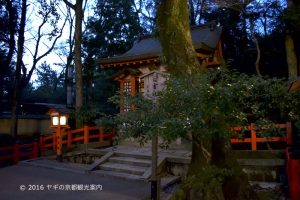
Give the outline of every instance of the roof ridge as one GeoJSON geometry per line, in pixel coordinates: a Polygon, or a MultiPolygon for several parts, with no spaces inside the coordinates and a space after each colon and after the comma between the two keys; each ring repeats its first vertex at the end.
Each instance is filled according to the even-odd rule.
{"type": "MultiPolygon", "coordinates": [[[[215,28],[217,25],[216,20],[213,20],[204,24],[196,25],[190,27],[190,30],[200,29],[209,28],[215,29],[215,28]]],[[[158,34],[155,32],[153,33],[151,33],[143,35],[139,35],[137,39],[136,39],[134,43],[139,42],[142,40],[150,38],[158,38],[158,34]]]]}

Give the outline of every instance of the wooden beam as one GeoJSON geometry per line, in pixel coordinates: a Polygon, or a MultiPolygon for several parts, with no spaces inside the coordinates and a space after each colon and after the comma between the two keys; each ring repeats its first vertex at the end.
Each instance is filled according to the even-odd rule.
{"type": "Polygon", "coordinates": [[[132,76],[130,79],[131,85],[131,90],[130,93],[131,91],[131,96],[134,96],[136,93],[136,77],[132,76]]]}

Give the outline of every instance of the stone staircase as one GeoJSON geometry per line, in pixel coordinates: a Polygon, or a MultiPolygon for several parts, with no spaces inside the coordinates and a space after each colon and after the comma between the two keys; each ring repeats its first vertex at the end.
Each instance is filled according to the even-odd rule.
{"type": "Polygon", "coordinates": [[[121,153],[113,152],[115,153],[109,152],[97,161],[95,161],[93,167],[89,171],[89,173],[102,176],[108,176],[122,178],[126,179],[143,180],[148,180],[151,175],[151,156],[142,155],[121,153]]]}

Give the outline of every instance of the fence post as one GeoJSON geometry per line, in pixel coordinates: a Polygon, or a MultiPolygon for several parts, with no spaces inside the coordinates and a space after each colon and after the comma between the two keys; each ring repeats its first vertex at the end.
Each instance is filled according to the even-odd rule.
{"type": "Polygon", "coordinates": [[[286,125],[286,133],[287,141],[287,145],[292,145],[293,141],[292,134],[292,127],[291,122],[287,122],[286,125]]]}
{"type": "Polygon", "coordinates": [[[102,142],[103,142],[104,134],[103,127],[100,127],[99,130],[99,141],[102,142]]]}
{"type": "Polygon", "coordinates": [[[37,158],[39,154],[39,146],[37,141],[34,141],[33,143],[32,158],[37,158]]]}
{"type": "Polygon", "coordinates": [[[300,182],[299,172],[300,168],[300,164],[298,159],[292,159],[291,162],[291,176],[288,178],[291,178],[290,187],[290,192],[291,200],[299,200],[300,196],[300,190],[299,192],[300,182]]]}
{"type": "Polygon", "coordinates": [[[40,151],[42,152],[44,150],[45,140],[44,142],[44,137],[42,136],[40,136],[40,151]]]}
{"type": "Polygon", "coordinates": [[[14,146],[14,163],[17,164],[20,159],[20,144],[18,143],[17,142],[14,146]]]}
{"type": "Polygon", "coordinates": [[[250,126],[251,134],[251,149],[252,151],[256,151],[257,150],[256,135],[256,131],[254,129],[254,125],[252,122],[250,126]]]}
{"type": "Polygon", "coordinates": [[[56,153],[57,148],[57,144],[56,131],[57,131],[55,128],[55,134],[54,132],[52,136],[53,138],[53,149],[56,153]]]}
{"type": "Polygon", "coordinates": [[[89,140],[89,127],[88,126],[84,126],[84,144],[88,144],[89,140]]]}
{"type": "Polygon", "coordinates": [[[69,151],[72,147],[72,132],[69,128],[67,138],[67,149],[69,149],[69,151]]]}

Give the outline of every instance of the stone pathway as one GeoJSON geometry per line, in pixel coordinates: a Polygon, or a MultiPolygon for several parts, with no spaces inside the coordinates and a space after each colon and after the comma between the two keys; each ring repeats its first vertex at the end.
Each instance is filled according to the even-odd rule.
{"type": "MultiPolygon", "coordinates": [[[[140,200],[150,196],[150,187],[149,183],[129,180],[125,180],[109,177],[102,177],[65,171],[39,167],[20,165],[15,165],[15,166],[3,168],[0,169],[0,199],[3,200],[50,200],[97,200],[140,200]],[[96,190],[83,190],[77,189],[73,190],[66,190],[68,185],[80,185],[87,186],[88,189],[92,189],[96,186],[102,186],[96,190]],[[57,185],[59,189],[54,189],[57,185]],[[24,188],[21,191],[20,187],[24,188]]],[[[42,164],[46,164],[44,160],[42,164]]]]}
{"type": "MultiPolygon", "coordinates": [[[[91,153],[91,155],[98,155],[103,156],[98,158],[91,164],[82,164],[67,162],[60,163],[55,160],[55,156],[49,157],[42,157],[35,160],[30,160],[24,161],[19,164],[20,168],[32,169],[36,168],[39,170],[48,170],[55,174],[56,170],[58,174],[65,173],[74,173],[78,176],[94,177],[93,180],[99,178],[99,180],[112,178],[116,184],[124,184],[120,182],[133,181],[129,179],[135,179],[134,183],[141,183],[142,186],[148,185],[150,188],[149,181],[151,173],[151,148],[145,147],[116,146],[103,149],[88,149],[86,153],[91,153]]],[[[178,161],[189,164],[191,152],[183,150],[172,150],[158,149],[158,165],[167,159],[178,161]]],[[[175,181],[178,181],[179,177],[173,176],[169,177],[164,177],[161,181],[161,187],[164,188],[175,181]]],[[[74,155],[79,155],[79,152],[73,152],[74,155]]],[[[147,196],[148,198],[150,194],[148,191],[147,196]]],[[[72,152],[68,153],[72,155],[72,152]]],[[[55,175],[56,178],[59,175],[55,175]]],[[[123,199],[123,197],[118,199],[123,199]]],[[[118,190],[116,190],[117,194],[118,190]]]]}

